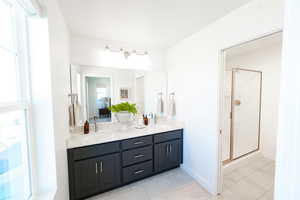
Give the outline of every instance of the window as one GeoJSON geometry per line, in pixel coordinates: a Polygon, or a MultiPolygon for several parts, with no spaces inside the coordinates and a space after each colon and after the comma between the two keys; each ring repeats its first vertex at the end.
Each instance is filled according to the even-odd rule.
{"type": "Polygon", "coordinates": [[[16,70],[17,70],[16,64],[17,60],[16,61],[17,54],[14,42],[14,30],[13,26],[14,22],[13,11],[12,7],[10,5],[6,4],[2,1],[0,1],[0,48],[0,63],[1,67],[0,80],[0,103],[15,101],[17,101],[17,74],[16,70]]]}
{"type": "Polygon", "coordinates": [[[27,199],[31,198],[31,182],[29,144],[29,122],[28,118],[29,108],[28,88],[27,63],[26,64],[27,45],[23,38],[27,38],[26,23],[26,14],[22,9],[13,3],[14,1],[0,0],[0,67],[1,71],[0,76],[0,200],[8,199],[12,200],[27,199]]]}
{"type": "Polygon", "coordinates": [[[27,199],[31,196],[30,179],[28,156],[28,143],[26,131],[26,113],[23,111],[10,111],[12,112],[0,113],[0,163],[0,199],[27,199]]]}
{"type": "Polygon", "coordinates": [[[107,88],[96,88],[97,98],[97,100],[101,100],[103,98],[107,97],[107,88]]]}

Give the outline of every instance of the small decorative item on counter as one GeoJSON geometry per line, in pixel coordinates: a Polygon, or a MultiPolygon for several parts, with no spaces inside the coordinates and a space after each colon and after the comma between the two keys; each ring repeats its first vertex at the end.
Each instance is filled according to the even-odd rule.
{"type": "Polygon", "coordinates": [[[136,124],[135,128],[137,129],[141,129],[145,128],[143,116],[139,115],[140,116],[137,116],[135,120],[136,120],[136,124]]]}
{"type": "Polygon", "coordinates": [[[84,134],[88,134],[89,132],[89,122],[86,120],[84,124],[84,134]]]}
{"type": "Polygon", "coordinates": [[[127,123],[131,120],[132,116],[133,115],[137,114],[136,104],[131,104],[127,102],[126,102],[118,104],[114,105],[113,105],[109,108],[114,114],[115,112],[116,119],[121,123],[127,123]]]}
{"type": "Polygon", "coordinates": [[[143,115],[144,125],[146,125],[147,126],[149,122],[147,115],[143,115]]]}

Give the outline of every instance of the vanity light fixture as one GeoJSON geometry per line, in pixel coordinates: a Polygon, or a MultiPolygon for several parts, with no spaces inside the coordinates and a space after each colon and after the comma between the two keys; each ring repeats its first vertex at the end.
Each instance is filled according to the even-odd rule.
{"type": "Polygon", "coordinates": [[[147,51],[143,52],[139,52],[135,50],[131,51],[125,50],[122,48],[118,50],[110,48],[109,46],[105,46],[105,50],[113,52],[117,53],[115,52],[123,53],[125,58],[126,59],[127,59],[131,56],[135,54],[136,55],[141,56],[148,55],[148,52],[147,51]]]}
{"type": "Polygon", "coordinates": [[[139,69],[148,70],[152,63],[150,59],[149,55],[147,51],[142,52],[134,50],[130,51],[122,48],[118,49],[113,49],[108,46],[105,46],[104,51],[102,52],[100,61],[102,66],[107,66],[120,68],[139,69]]]}

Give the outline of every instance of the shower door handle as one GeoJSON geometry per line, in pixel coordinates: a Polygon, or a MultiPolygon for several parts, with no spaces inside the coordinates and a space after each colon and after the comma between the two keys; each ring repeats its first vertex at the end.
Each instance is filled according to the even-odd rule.
{"type": "Polygon", "coordinates": [[[236,106],[240,106],[241,105],[241,101],[239,100],[234,100],[234,105],[236,106]]]}

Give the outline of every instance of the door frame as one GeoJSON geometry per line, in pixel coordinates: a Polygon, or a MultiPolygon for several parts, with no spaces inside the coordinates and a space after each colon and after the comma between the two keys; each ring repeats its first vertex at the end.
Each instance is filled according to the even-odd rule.
{"type": "Polygon", "coordinates": [[[227,50],[232,48],[261,39],[267,37],[283,32],[282,28],[278,29],[276,29],[267,33],[261,34],[256,36],[234,44],[232,44],[228,46],[223,48],[221,47],[219,51],[219,69],[218,87],[219,85],[218,94],[218,130],[218,134],[217,155],[218,159],[217,176],[217,194],[221,194],[223,190],[223,173],[222,152],[222,134],[223,116],[224,110],[223,105],[224,99],[223,97],[225,93],[224,87],[225,79],[225,67],[226,61],[225,59],[227,50]]]}
{"type": "Polygon", "coordinates": [[[256,70],[254,70],[243,68],[236,67],[238,68],[232,68],[231,90],[231,108],[230,113],[231,111],[230,126],[230,155],[229,162],[231,162],[238,159],[246,156],[250,154],[260,150],[260,146],[261,130],[261,118],[262,92],[262,86],[263,76],[262,71],[256,70]],[[233,158],[233,148],[234,134],[233,127],[234,123],[233,118],[234,120],[234,114],[233,110],[234,108],[233,99],[235,91],[234,90],[234,70],[238,70],[251,72],[255,72],[260,74],[260,81],[259,108],[259,112],[258,131],[258,148],[254,150],[240,156],[236,158],[233,158]]]}
{"type": "MultiPolygon", "coordinates": [[[[85,110],[82,114],[86,116],[86,119],[84,119],[89,121],[89,105],[88,85],[87,78],[91,77],[92,78],[109,78],[110,80],[110,87],[111,85],[110,92],[111,103],[112,105],[115,101],[116,100],[114,90],[114,78],[112,75],[100,72],[99,73],[89,72],[85,72],[81,74],[83,81],[81,84],[83,85],[83,90],[82,95],[83,93],[82,99],[84,100],[82,103],[83,106],[85,110]]],[[[111,115],[111,121],[109,122],[97,122],[97,124],[111,124],[115,122],[113,115],[111,115]]]]}

